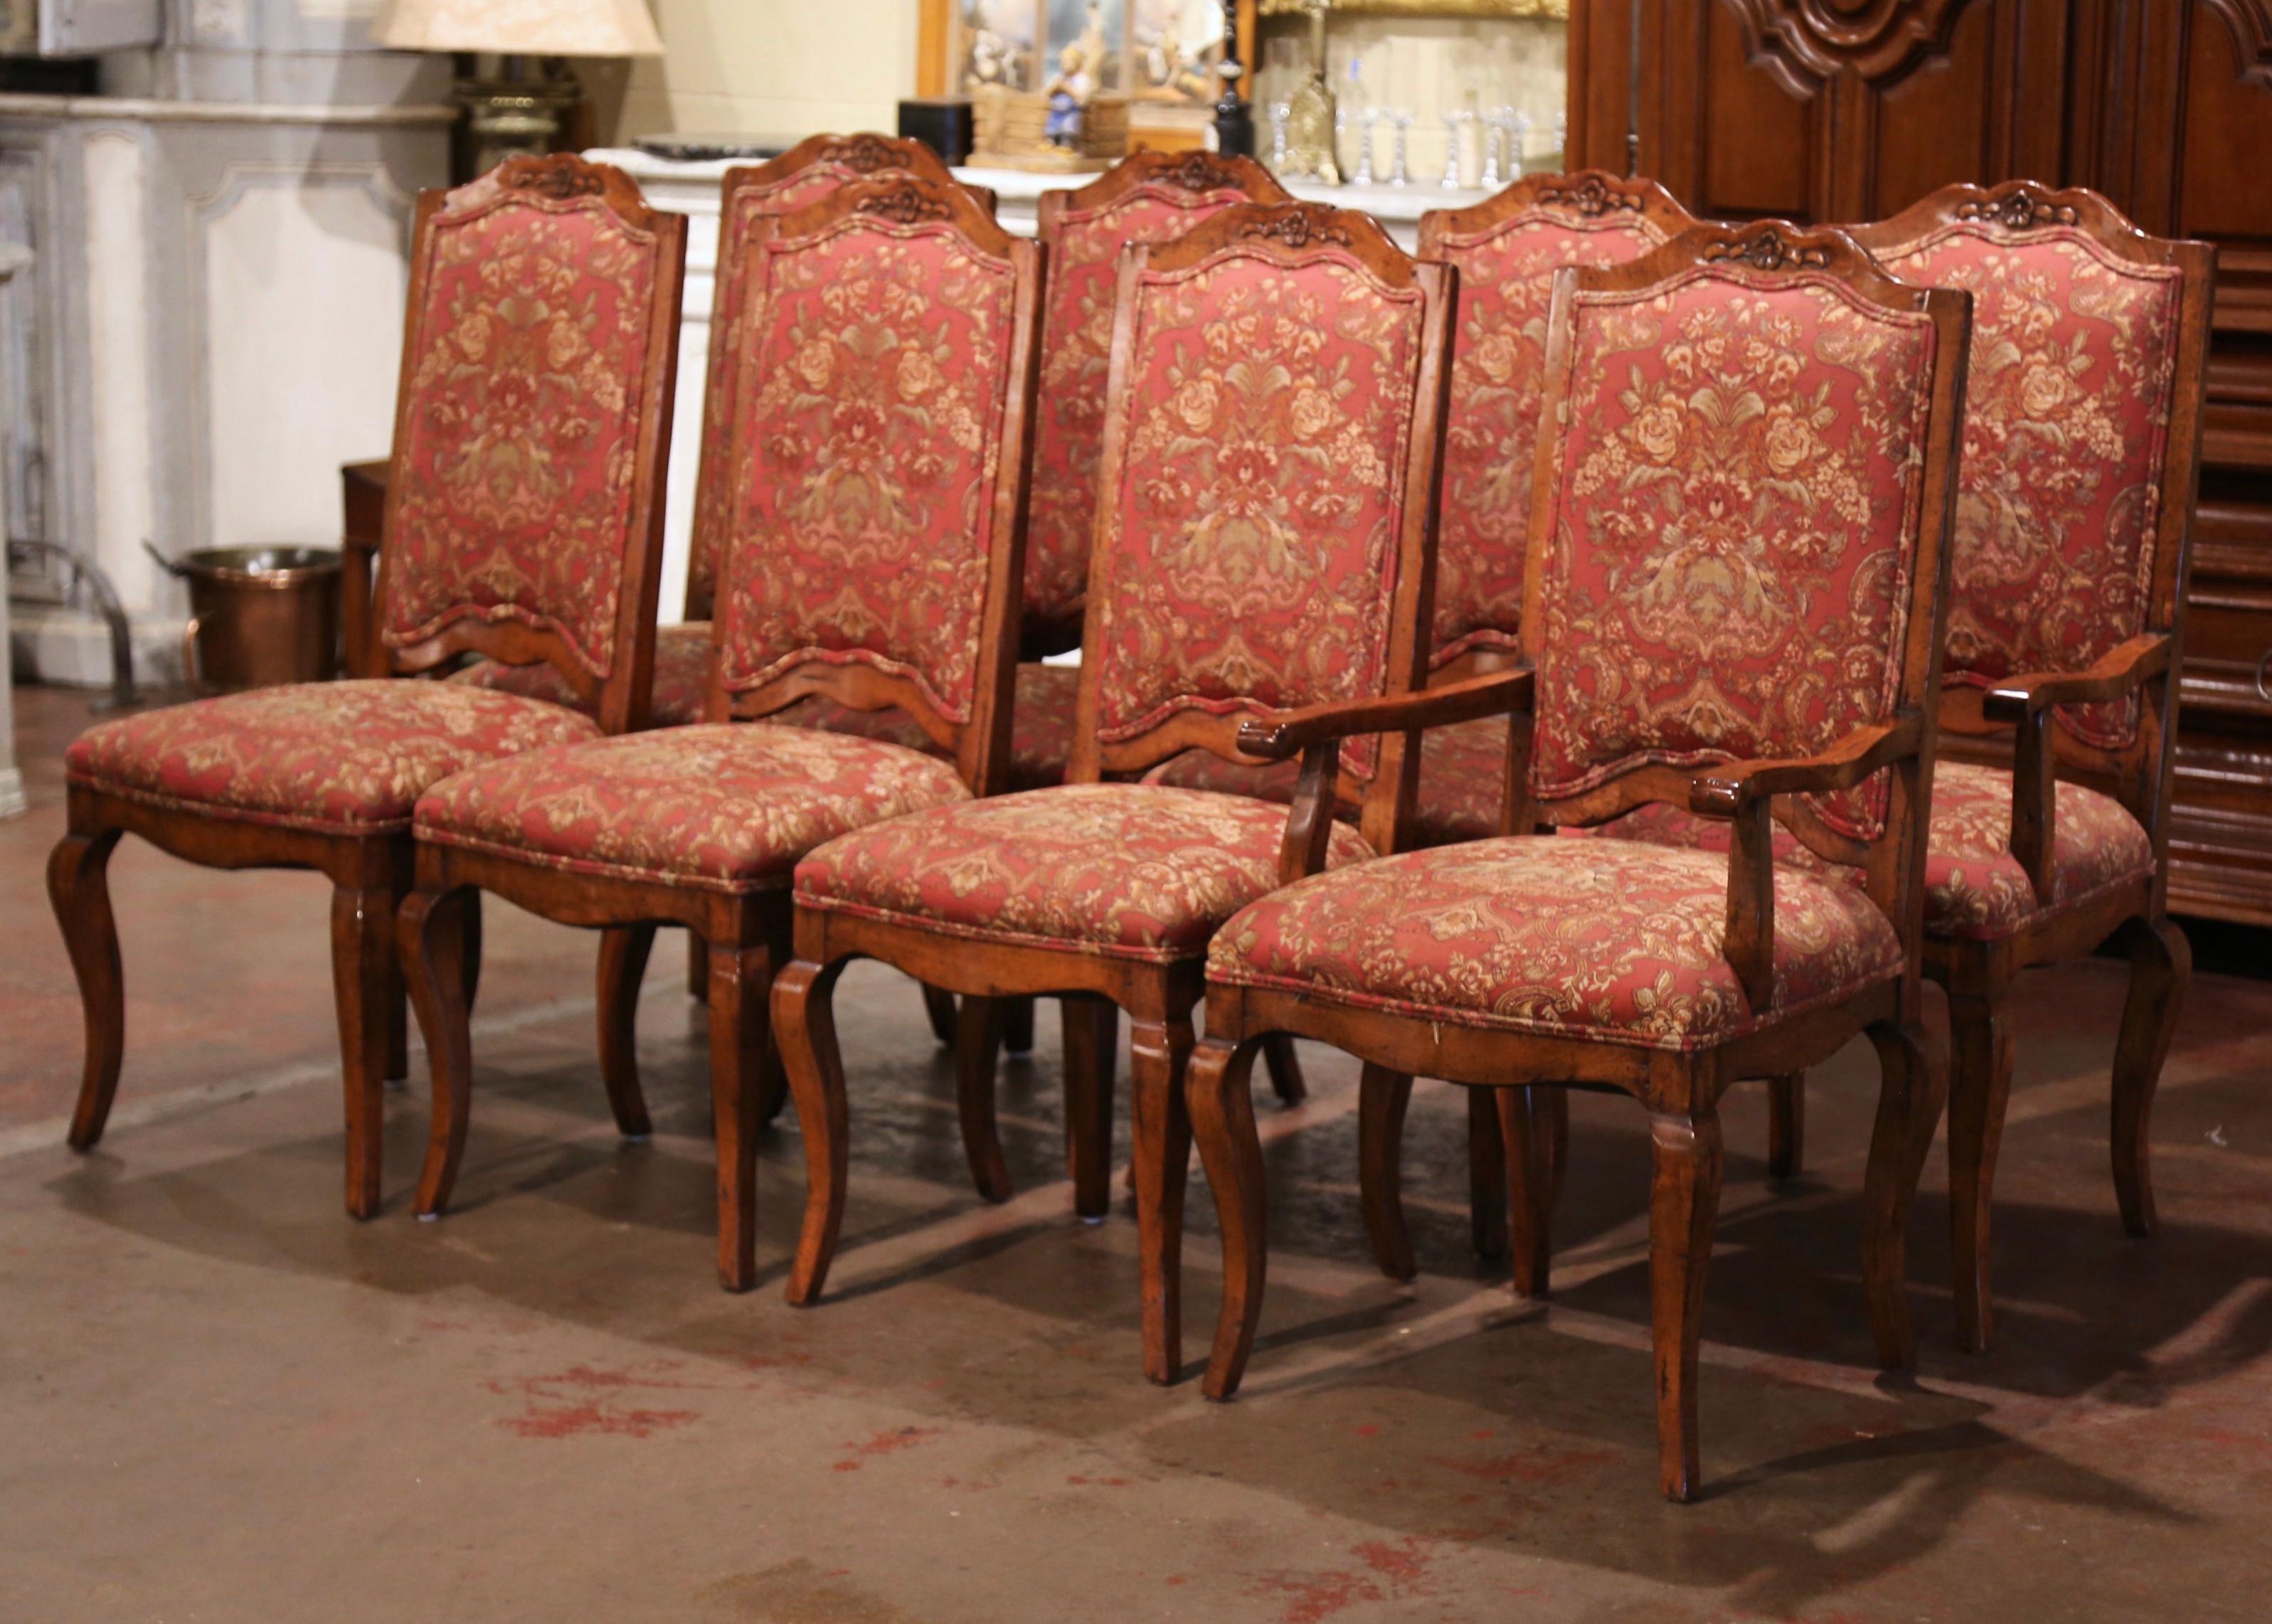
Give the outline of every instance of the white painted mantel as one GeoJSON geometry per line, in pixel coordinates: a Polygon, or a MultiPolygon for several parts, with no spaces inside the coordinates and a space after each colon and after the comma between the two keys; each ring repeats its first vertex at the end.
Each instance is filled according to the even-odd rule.
{"type": "MultiPolygon", "coordinates": [[[[11,674],[7,663],[0,661],[0,820],[22,815],[28,810],[23,783],[14,752],[11,674]]],[[[34,258],[26,249],[0,241],[0,288],[4,288],[17,273],[30,266],[34,258]]],[[[10,627],[9,605],[5,590],[0,590],[0,650],[7,647],[10,627]]],[[[0,513],[5,513],[4,492],[0,492],[0,513]]]]}
{"type": "MultiPolygon", "coordinates": [[[[659,615],[665,624],[683,619],[684,582],[691,541],[691,518],[716,274],[721,183],[727,170],[750,160],[669,161],[632,147],[587,151],[585,157],[618,166],[634,177],[654,206],[689,216],[689,241],[670,462],[668,475],[665,550],[659,615]]],[[[1430,209],[1467,206],[1489,196],[1484,191],[1427,186],[1326,187],[1296,181],[1288,188],[1298,197],[1371,213],[1409,252],[1416,248],[1420,215],[1430,209]]],[[[1005,229],[1027,236],[1036,232],[1039,198],[1045,191],[1084,183],[1088,178],[968,167],[955,173],[967,183],[992,189],[998,197],[998,218],[1005,229]]]]}
{"type": "MultiPolygon", "coordinates": [[[[382,103],[0,94],[0,238],[30,243],[39,261],[11,294],[10,341],[0,348],[0,410],[17,416],[0,466],[39,476],[35,498],[14,503],[13,526],[93,558],[111,579],[133,623],[138,665],[150,680],[176,676],[184,607],[178,587],[144,553],[145,539],[168,556],[227,543],[338,544],[340,463],[385,455],[390,443],[412,212],[418,190],[446,182],[452,107],[427,101],[382,103]]],[[[107,629],[75,608],[19,602],[11,639],[15,665],[46,680],[96,685],[110,679],[107,629]]]]}

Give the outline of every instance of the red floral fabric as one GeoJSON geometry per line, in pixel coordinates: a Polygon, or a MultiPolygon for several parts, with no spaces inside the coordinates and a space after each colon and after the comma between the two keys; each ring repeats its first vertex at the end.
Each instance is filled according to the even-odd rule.
{"type": "MultiPolygon", "coordinates": [[[[1532,785],[1544,797],[1575,795],[1638,765],[1811,754],[1889,713],[1897,689],[1919,500],[1934,335],[1924,314],[1875,310],[1827,277],[1764,279],[1718,267],[1649,292],[1581,295],[1566,381],[1567,409],[1554,468],[1556,527],[1543,596],[1532,785]]],[[[1868,839],[1883,826],[1883,781],[1821,799],[1820,813],[1842,832],[1868,839]]]]}
{"type": "Polygon", "coordinates": [[[744,340],[744,374],[756,379],[736,441],[747,448],[718,616],[723,678],[730,690],[752,688],[809,658],[864,664],[911,679],[942,717],[961,723],[972,715],[1013,320],[1013,272],[1009,262],[981,256],[946,224],[900,225],[863,214],[803,239],[771,241],[766,255],[763,316],[744,340]]]}
{"type": "Polygon", "coordinates": [[[697,483],[693,500],[687,601],[694,606],[709,605],[715,593],[718,550],[732,522],[734,478],[730,443],[735,408],[742,391],[741,344],[750,320],[747,244],[757,222],[821,203],[851,180],[897,172],[887,168],[862,172],[848,161],[821,160],[773,183],[744,184],[735,191],[730,207],[721,213],[697,483]]]}
{"type": "MultiPolygon", "coordinates": [[[[1260,712],[1377,693],[1383,688],[1407,443],[1418,365],[1421,294],[1382,288],[1355,259],[1330,258],[1297,270],[1228,252],[1180,273],[1147,274],[1140,291],[1125,465],[1119,489],[1105,496],[1112,531],[1109,617],[1083,657],[1102,662],[1100,736],[1108,742],[1134,737],[1185,709],[1260,712]]],[[[1369,776],[1378,747],[1367,738],[1344,752],[1352,771],[1369,776]]]]}
{"type": "MultiPolygon", "coordinates": [[[[823,847],[796,867],[798,905],[915,924],[947,934],[1064,951],[1162,962],[1196,957],[1222,921],[1276,885],[1276,861],[1286,823],[1283,809],[1237,797],[1125,784],[1079,784],[968,802],[867,828],[823,847]]],[[[1329,861],[1346,864],[1371,852],[1356,831],[1336,826],[1329,861]]]]}
{"type": "Polygon", "coordinates": [[[1517,649],[1551,284],[1555,272],[1566,266],[1608,266],[1632,260],[1664,240],[1653,222],[1636,217],[1587,217],[1546,206],[1519,213],[1485,230],[1444,236],[1431,254],[1458,267],[1459,308],[1446,434],[1431,667],[1439,667],[1478,647],[1517,649]]]}
{"type": "Polygon", "coordinates": [[[421,841],[511,857],[563,872],[729,892],[784,887],[796,861],[812,848],[861,826],[967,798],[968,792],[949,763],[876,740],[756,723],[724,723],[661,730],[531,753],[445,779],[417,801],[415,828],[421,841]]]}
{"type": "Polygon", "coordinates": [[[1135,187],[1103,206],[1065,211],[1050,250],[1048,301],[1043,318],[1040,389],[1033,456],[1025,594],[1026,612],[1041,619],[1058,619],[1076,612],[1086,592],[1095,509],[1119,252],[1125,244],[1175,241],[1221,210],[1249,200],[1243,191],[1228,186],[1198,193],[1169,183],[1135,187]]]}
{"type": "Polygon", "coordinates": [[[416,644],[460,620],[514,621],[559,633],[577,663],[600,679],[613,670],[617,612],[630,535],[637,433],[645,391],[661,383],[645,373],[660,252],[655,236],[620,219],[600,196],[558,198],[503,187],[493,175],[453,191],[423,241],[426,302],[417,316],[395,466],[396,524],[389,537],[379,629],[389,647],[416,644]]]}
{"type": "Polygon", "coordinates": [[[596,724],[583,715],[541,701],[455,685],[405,678],[295,685],[262,689],[123,716],[87,730],[65,752],[71,782],[150,805],[311,832],[369,834],[407,828],[417,797],[437,781],[480,763],[599,734],[596,724]]]}
{"type": "MultiPolygon", "coordinates": [[[[1925,925],[1930,935],[1979,940],[1999,939],[2153,872],[2152,844],[2144,828],[2112,797],[2065,781],[2057,785],[2052,902],[2044,907],[2009,847],[2013,788],[2009,772],[1981,766],[1946,762],[1936,764],[1927,841],[1925,925]]],[[[1730,842],[1729,825],[1669,805],[1649,805],[1593,829],[1565,831],[1724,853],[1730,842]]],[[[1773,833],[1775,861],[1860,886],[1861,870],[1820,858],[1778,823],[1773,833]]]]}
{"type": "MultiPolygon", "coordinates": [[[[1906,252],[1884,257],[1889,270],[1912,281],[1970,291],[1974,299],[1945,679],[1983,687],[2020,672],[2081,670],[2144,629],[2172,409],[2181,271],[2119,261],[2082,232],[2057,228],[2015,234],[1982,223],[1952,223],[1906,252]]],[[[2135,701],[2061,710],[2058,723],[2095,745],[2124,748],[2136,737],[2135,701]]]]}
{"type": "MultiPolygon", "coordinates": [[[[680,726],[700,721],[704,712],[711,630],[707,622],[689,622],[658,627],[648,720],[654,726],[680,726]]],[[[579,701],[565,677],[547,662],[517,666],[483,659],[454,674],[449,680],[572,707],[579,701]]]]}
{"type": "Polygon", "coordinates": [[[1753,1010],[1723,953],[1727,875],[1723,857],[1623,842],[1581,842],[1535,836],[1469,842],[1384,858],[1303,881],[1257,902],[1222,926],[1209,952],[1209,982],[1270,988],[1453,1024],[1681,1051],[1706,1049],[1902,972],[1902,952],[1893,927],[1861,892],[1792,868],[1776,871],[1773,1000],[1768,1009],[1753,1010]]]}
{"type": "MultiPolygon", "coordinates": [[[[1063,782],[1069,762],[1076,720],[1079,668],[1024,662],[1017,669],[1013,705],[1010,786],[1014,790],[1051,787],[1063,782]]],[[[909,713],[897,707],[864,713],[817,696],[794,704],[766,720],[780,724],[818,729],[889,741],[913,749],[942,753],[909,713]]]]}

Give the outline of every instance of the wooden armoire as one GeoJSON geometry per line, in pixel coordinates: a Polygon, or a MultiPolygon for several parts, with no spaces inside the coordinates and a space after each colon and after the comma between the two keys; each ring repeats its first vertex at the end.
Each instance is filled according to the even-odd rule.
{"type": "Polygon", "coordinates": [[[1947,182],[2025,178],[2100,190],[2149,232],[2216,243],[2219,259],[2202,473],[2186,624],[2172,847],[2171,907],[2184,913],[2272,924],[2272,0],[1572,0],[1568,163],[1652,176],[1701,215],[1846,222],[1887,216],[1947,182]]]}

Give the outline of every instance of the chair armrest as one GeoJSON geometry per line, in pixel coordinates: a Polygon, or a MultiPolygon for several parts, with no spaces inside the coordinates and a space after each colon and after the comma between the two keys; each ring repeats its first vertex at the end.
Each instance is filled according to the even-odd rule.
{"type": "Polygon", "coordinates": [[[1853,788],[1891,762],[1918,752],[1924,738],[1923,718],[1909,717],[1890,723],[1872,724],[1857,729],[1828,751],[1808,758],[1760,759],[1724,764],[1700,770],[1691,779],[1690,810],[1697,814],[1721,819],[1735,819],[1753,805],[1766,805],[1775,795],[1824,792],[1853,788]]]}
{"type": "Polygon", "coordinates": [[[2127,697],[2146,681],[2168,672],[2171,651],[2171,638],[2156,632],[2128,639],[2086,670],[2076,672],[2041,672],[2011,677],[1996,683],[1983,699],[1982,714],[1990,722],[2015,725],[2054,707],[2111,700],[2127,697]]]}
{"type": "Polygon", "coordinates": [[[2129,639],[2081,672],[2025,674],[1999,681],[1982,700],[1985,720],[2016,726],[2013,782],[2013,817],[2008,844],[2013,856],[2024,870],[2039,903],[2048,904],[2052,895],[2052,862],[2056,842],[2056,772],[2049,730],[2051,713],[2059,706],[2120,700],[2171,669],[2171,640],[2166,633],[2151,632],[2129,639]]]}
{"type": "Polygon", "coordinates": [[[1699,772],[1691,779],[1690,808],[1694,813],[1733,822],[1723,948],[1755,1011],[1772,999],[1775,934],[1772,803],[1775,795],[1820,792],[1852,788],[1892,762],[1918,753],[1924,737],[1924,719],[1909,715],[1895,722],[1857,728],[1828,751],[1810,758],[1755,760],[1723,765],[1699,772]]]}
{"type": "Polygon", "coordinates": [[[1529,709],[1535,675],[1528,667],[1491,673],[1439,687],[1381,698],[1325,703],[1250,721],[1240,726],[1237,741],[1241,750],[1265,760],[1283,760],[1313,746],[1367,734],[1438,728],[1529,709]]]}

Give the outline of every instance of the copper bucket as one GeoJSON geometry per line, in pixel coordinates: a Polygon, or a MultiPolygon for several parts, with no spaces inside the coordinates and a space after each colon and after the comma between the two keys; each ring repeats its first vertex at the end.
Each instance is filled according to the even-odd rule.
{"type": "Polygon", "coordinates": [[[154,554],[170,573],[187,581],[192,613],[184,635],[184,669],[192,687],[203,693],[331,679],[339,670],[342,565],[339,550],[286,546],[239,546],[197,550],[177,562],[154,554]]]}

